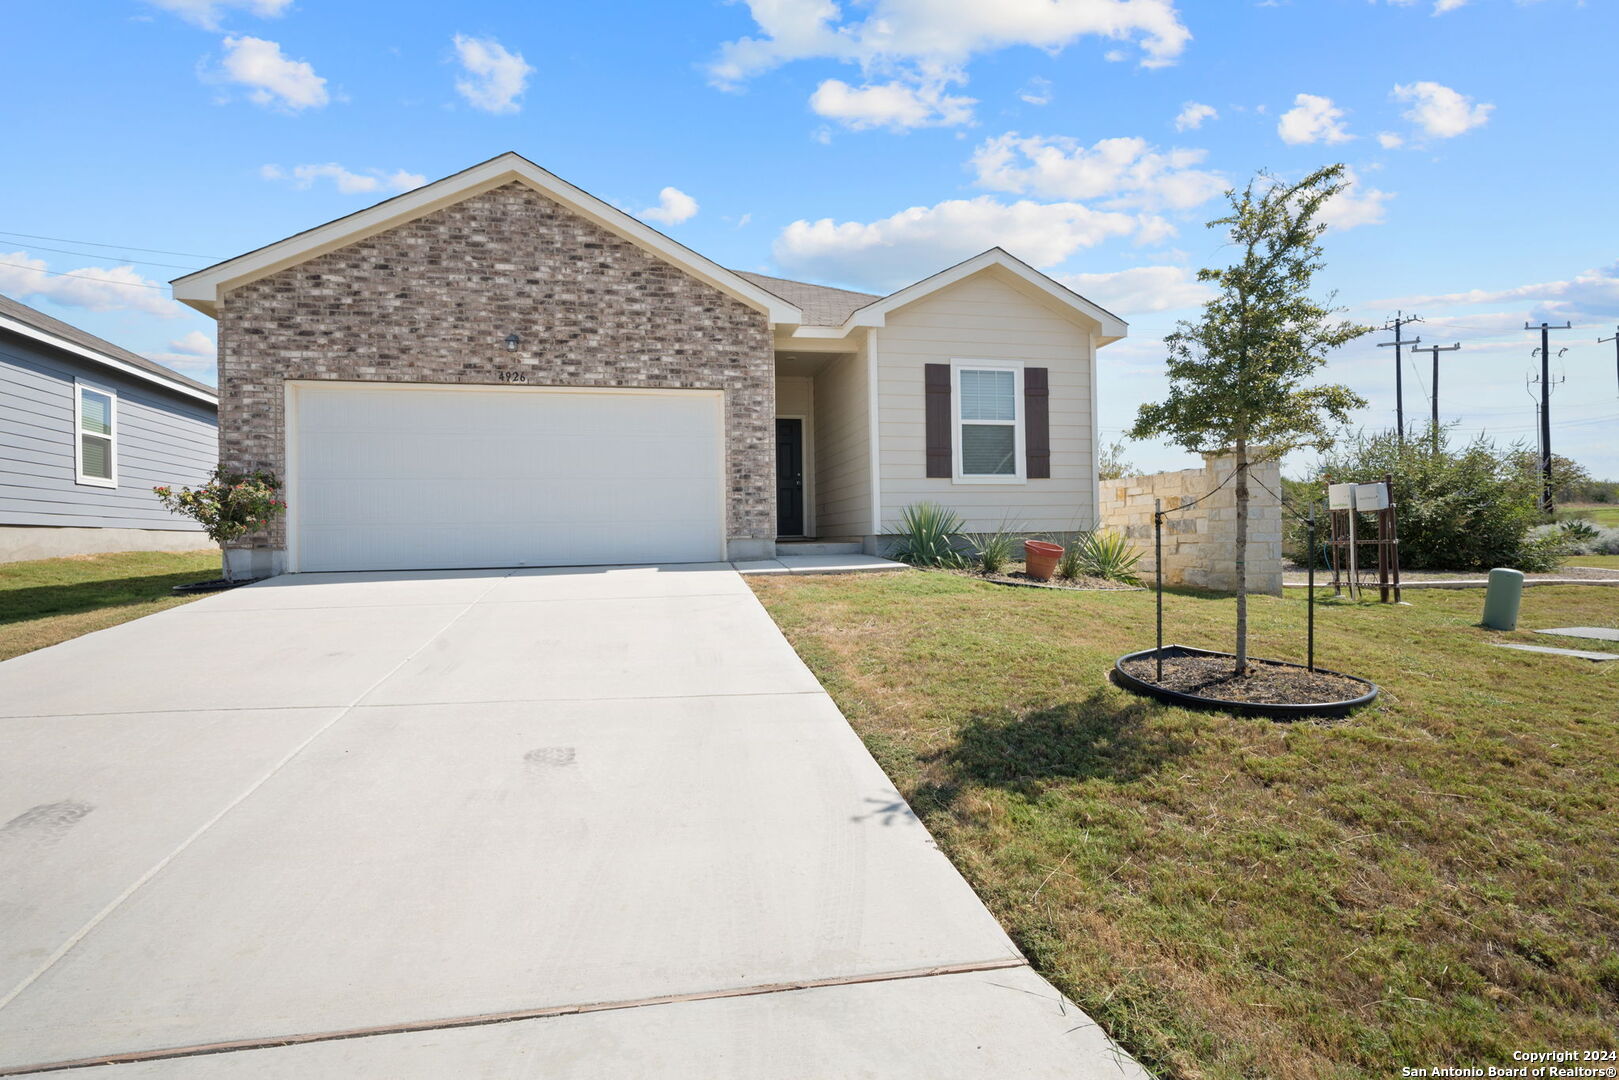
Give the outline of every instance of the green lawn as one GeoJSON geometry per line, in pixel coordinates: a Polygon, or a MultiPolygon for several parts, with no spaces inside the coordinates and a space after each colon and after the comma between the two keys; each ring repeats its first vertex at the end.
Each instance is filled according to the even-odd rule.
{"type": "Polygon", "coordinates": [[[1619,505],[1590,503],[1592,504],[1568,504],[1557,508],[1557,516],[1560,520],[1572,517],[1584,517],[1597,524],[1612,528],[1619,528],[1619,505]]]}
{"type": "MultiPolygon", "coordinates": [[[[1398,1077],[1401,1065],[1510,1065],[1513,1050],[1619,1047],[1619,666],[1489,648],[1489,640],[1585,644],[1478,629],[1481,591],[1408,592],[1412,606],[1319,605],[1319,663],[1380,682],[1382,701],[1346,721],[1286,724],[1158,706],[1111,687],[1105,677],[1118,653],[1152,645],[1151,593],[1066,593],[1005,588],[946,574],[916,572],[878,576],[750,578],[754,589],[950,856],[1041,970],[1149,1067],[1173,1078],[1398,1077]]],[[[1522,626],[1616,625],[1619,591],[1591,586],[1526,589],[1522,626]]],[[[1168,641],[1229,648],[1231,599],[1184,593],[1165,597],[1168,641]]],[[[1299,659],[1304,648],[1301,590],[1252,602],[1254,654],[1299,659]]]]}
{"type": "Polygon", "coordinates": [[[196,597],[176,597],[170,591],[173,585],[219,577],[221,559],[217,551],[196,552],[136,552],[82,556],[0,564],[0,661],[186,602],[196,597]]]}
{"type": "Polygon", "coordinates": [[[1604,568],[1619,569],[1619,555],[1587,555],[1585,556],[1576,556],[1565,559],[1566,564],[1576,566],[1599,567],[1604,568]]]}

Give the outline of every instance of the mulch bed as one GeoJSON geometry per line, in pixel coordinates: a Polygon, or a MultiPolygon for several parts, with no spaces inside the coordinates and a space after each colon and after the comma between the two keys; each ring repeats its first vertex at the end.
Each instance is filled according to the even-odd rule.
{"type": "Polygon", "coordinates": [[[1296,705],[1326,704],[1358,698],[1368,690],[1365,684],[1342,675],[1271,661],[1249,659],[1249,674],[1239,679],[1233,673],[1233,661],[1230,657],[1168,654],[1166,649],[1162,682],[1156,681],[1156,661],[1150,656],[1126,662],[1121,666],[1132,677],[1173,691],[1229,702],[1296,705]]]}
{"type": "Polygon", "coordinates": [[[945,571],[959,575],[1006,585],[1019,585],[1029,587],[1084,591],[1134,591],[1141,587],[1096,577],[1082,576],[1071,579],[1053,578],[1047,582],[1030,577],[1025,571],[1022,563],[1009,563],[1005,571],[994,574],[986,574],[976,570],[965,569],[945,571]]]}

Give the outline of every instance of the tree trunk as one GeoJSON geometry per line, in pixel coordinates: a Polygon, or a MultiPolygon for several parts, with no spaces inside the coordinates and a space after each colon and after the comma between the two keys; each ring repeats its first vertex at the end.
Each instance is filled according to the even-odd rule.
{"type": "Polygon", "coordinates": [[[1247,473],[1248,463],[1246,440],[1239,437],[1236,443],[1236,484],[1235,491],[1236,513],[1235,549],[1236,599],[1236,646],[1235,675],[1240,676],[1247,674],[1247,590],[1246,573],[1248,534],[1249,489],[1247,473]]]}

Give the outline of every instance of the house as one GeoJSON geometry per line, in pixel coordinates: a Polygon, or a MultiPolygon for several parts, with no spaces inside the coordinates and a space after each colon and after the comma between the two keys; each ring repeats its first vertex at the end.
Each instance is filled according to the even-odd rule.
{"type": "Polygon", "coordinates": [[[217,456],[217,401],[214,389],[9,298],[0,295],[0,562],[112,551],[205,549],[214,546],[195,522],[166,511],[151,492],[155,485],[195,484],[207,478],[217,456]]]}
{"type": "Polygon", "coordinates": [[[287,515],[228,555],[242,573],[755,559],[774,555],[779,540],[834,537],[875,551],[905,505],[927,499],[955,507],[975,529],[1002,525],[1057,532],[1091,527],[1096,515],[1094,352],[1127,333],[1123,321],[997,248],[882,297],[726,269],[511,152],[369,208],[175,280],[175,297],[219,321],[222,460],[233,469],[267,469],[285,478],[287,515]]]}

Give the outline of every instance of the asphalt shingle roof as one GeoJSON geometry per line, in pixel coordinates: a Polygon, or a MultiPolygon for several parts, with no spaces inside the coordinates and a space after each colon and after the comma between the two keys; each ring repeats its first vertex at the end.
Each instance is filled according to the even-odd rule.
{"type": "Polygon", "coordinates": [[[734,271],[739,276],[798,307],[803,311],[805,326],[841,326],[854,311],[882,298],[877,295],[840,289],[748,272],[734,271]]]}
{"type": "Polygon", "coordinates": [[[175,381],[213,396],[217,396],[216,388],[189,378],[163,365],[139,355],[21,303],[4,295],[0,295],[0,314],[93,351],[101,353],[137,368],[175,381]]]}

